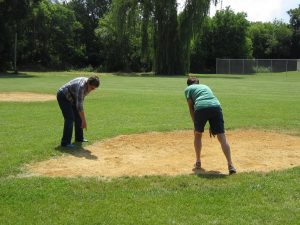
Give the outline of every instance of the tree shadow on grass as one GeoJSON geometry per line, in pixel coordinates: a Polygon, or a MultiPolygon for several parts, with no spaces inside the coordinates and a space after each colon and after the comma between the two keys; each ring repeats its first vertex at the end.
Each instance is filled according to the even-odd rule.
{"type": "Polygon", "coordinates": [[[113,73],[114,76],[127,77],[141,77],[158,78],[183,78],[187,76],[181,75],[161,75],[149,72],[150,73],[124,73],[126,72],[122,73],[121,72],[119,73],[113,73]]]}
{"type": "Polygon", "coordinates": [[[216,75],[201,75],[196,77],[200,78],[198,79],[204,78],[208,78],[208,79],[212,78],[217,79],[244,79],[247,77],[243,75],[224,75],[220,76],[216,75]]]}
{"type": "Polygon", "coordinates": [[[29,75],[25,73],[16,73],[18,74],[14,73],[0,73],[0,79],[3,78],[32,78],[37,76],[31,75],[29,75]]]}
{"type": "Polygon", "coordinates": [[[76,145],[76,147],[72,148],[63,147],[59,145],[60,146],[55,147],[55,150],[60,151],[60,152],[69,154],[79,158],[85,158],[91,160],[97,160],[98,158],[98,157],[92,154],[90,150],[85,149],[82,145],[76,145]]]}
{"type": "Polygon", "coordinates": [[[193,172],[195,172],[191,175],[196,175],[197,177],[209,179],[218,179],[227,177],[229,175],[223,174],[219,171],[206,171],[206,170],[202,168],[200,169],[195,169],[197,170],[193,169],[193,172]]]}
{"type": "MultiPolygon", "coordinates": [[[[188,78],[188,75],[163,75],[151,73],[123,73],[119,72],[121,73],[113,73],[114,76],[127,77],[138,77],[161,78],[188,78]]],[[[230,74],[226,75],[206,74],[190,74],[190,76],[194,76],[200,78],[200,79],[202,78],[227,79],[244,79],[248,76],[253,74],[230,74]]]]}

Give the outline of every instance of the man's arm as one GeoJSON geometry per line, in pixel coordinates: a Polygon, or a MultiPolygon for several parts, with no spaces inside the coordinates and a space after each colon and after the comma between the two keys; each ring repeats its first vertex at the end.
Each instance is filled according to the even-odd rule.
{"type": "Polygon", "coordinates": [[[190,113],[190,115],[192,119],[193,123],[194,121],[194,104],[192,100],[190,99],[187,100],[187,101],[190,113]]]}
{"type": "Polygon", "coordinates": [[[82,126],[81,124],[82,129],[86,129],[87,131],[87,125],[85,117],[84,111],[83,111],[79,112],[79,114],[82,122],[82,126]]]}

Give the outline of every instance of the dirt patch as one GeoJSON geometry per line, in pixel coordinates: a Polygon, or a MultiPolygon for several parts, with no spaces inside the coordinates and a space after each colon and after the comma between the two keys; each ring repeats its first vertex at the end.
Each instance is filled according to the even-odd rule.
{"type": "MultiPolygon", "coordinates": [[[[62,157],[55,158],[28,166],[27,168],[32,175],[36,175],[56,177],[95,176],[113,177],[128,176],[161,175],[170,175],[189,174],[193,173],[192,168],[194,162],[193,131],[176,131],[163,133],[157,132],[129,135],[123,135],[96,143],[73,151],[69,151],[62,157]]],[[[231,146],[232,152],[232,157],[238,172],[279,170],[294,167],[300,165],[300,137],[277,133],[253,130],[237,130],[227,132],[227,137],[231,146]]],[[[209,173],[214,173],[227,174],[227,168],[226,161],[216,138],[210,138],[206,131],[203,138],[202,161],[204,172],[209,173]]]]}
{"type": "Polygon", "coordinates": [[[51,101],[56,99],[56,96],[54,95],[46,94],[42,94],[26,92],[4,92],[0,93],[0,101],[3,102],[38,102],[51,101]]]}

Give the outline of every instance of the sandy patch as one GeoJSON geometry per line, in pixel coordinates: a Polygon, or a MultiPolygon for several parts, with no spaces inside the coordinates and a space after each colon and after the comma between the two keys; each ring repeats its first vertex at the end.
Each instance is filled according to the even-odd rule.
{"type": "MultiPolygon", "coordinates": [[[[193,131],[176,131],[163,133],[157,132],[129,135],[123,135],[74,150],[65,152],[64,156],[26,166],[30,174],[35,175],[57,177],[96,176],[112,177],[129,176],[160,175],[170,175],[189,174],[193,173],[192,168],[194,162],[193,131]]],[[[227,137],[232,149],[232,157],[238,172],[280,170],[293,167],[300,165],[300,137],[271,132],[252,130],[236,130],[227,132],[227,137]]],[[[205,173],[215,173],[228,174],[226,161],[216,138],[210,138],[206,131],[203,138],[202,165],[205,173]]]]}
{"type": "MultiPolygon", "coordinates": [[[[193,131],[176,131],[163,133],[157,132],[129,135],[124,135],[103,141],[71,151],[67,151],[63,157],[55,158],[34,164],[27,167],[31,174],[54,177],[97,176],[111,177],[130,176],[191,174],[194,161],[193,136],[193,131]]],[[[270,132],[250,130],[237,130],[227,132],[227,137],[231,147],[233,160],[239,172],[280,170],[293,167],[300,165],[300,137],[270,132]]],[[[227,168],[226,161],[216,138],[209,138],[209,135],[205,132],[203,140],[202,158],[203,172],[227,174],[227,168]]]]}
{"type": "Polygon", "coordinates": [[[0,101],[9,102],[38,102],[51,101],[56,99],[56,96],[54,95],[46,94],[42,94],[26,92],[4,92],[0,93],[0,101]]]}

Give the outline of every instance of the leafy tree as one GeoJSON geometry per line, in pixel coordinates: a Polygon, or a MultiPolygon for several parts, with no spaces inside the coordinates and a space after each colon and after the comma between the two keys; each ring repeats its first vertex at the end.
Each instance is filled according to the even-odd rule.
{"type": "Polygon", "coordinates": [[[163,1],[159,0],[155,0],[153,4],[154,4],[153,14],[154,30],[154,71],[158,74],[177,74],[177,69],[176,69],[178,61],[177,54],[178,37],[177,28],[178,27],[177,20],[177,15],[176,0],[167,0],[163,1]]]}
{"type": "Polygon", "coordinates": [[[1,32],[0,39],[0,70],[11,69],[11,65],[14,60],[15,55],[14,48],[18,49],[17,48],[18,44],[18,39],[22,38],[22,31],[25,27],[26,20],[24,20],[31,12],[33,6],[39,2],[39,0],[0,0],[0,34],[1,32]]]}
{"type": "Polygon", "coordinates": [[[251,58],[252,54],[252,43],[247,34],[249,23],[246,18],[246,13],[239,13],[235,14],[228,6],[225,10],[217,11],[215,15],[212,19],[207,19],[203,27],[203,30],[196,35],[193,41],[192,61],[191,70],[193,72],[199,72],[199,70],[207,72],[213,72],[215,68],[215,62],[216,58],[251,58]]]}
{"type": "Polygon", "coordinates": [[[42,0],[33,10],[32,16],[27,19],[27,30],[23,31],[27,41],[22,50],[22,61],[24,65],[34,65],[32,66],[40,65],[52,68],[63,68],[70,65],[80,63],[84,58],[85,53],[84,50],[77,39],[77,34],[82,28],[81,24],[76,21],[74,13],[63,4],[59,3],[53,3],[48,0],[42,0]]]}
{"type": "Polygon", "coordinates": [[[272,53],[272,49],[275,43],[274,26],[270,23],[254,22],[256,23],[252,23],[249,29],[249,35],[253,43],[253,57],[258,59],[271,58],[272,53]]]}
{"type": "Polygon", "coordinates": [[[106,55],[105,62],[101,65],[105,70],[112,71],[136,71],[140,68],[141,56],[141,16],[141,9],[135,0],[116,0],[112,2],[111,9],[107,15],[102,19],[100,21],[99,26],[96,31],[100,43],[102,44],[103,50],[106,55]]]}
{"type": "Polygon", "coordinates": [[[249,35],[253,43],[253,57],[258,59],[271,58],[290,58],[290,50],[291,46],[290,44],[292,36],[292,32],[288,25],[280,21],[275,21],[272,23],[264,23],[260,22],[252,23],[249,29],[249,35]]]}
{"type": "Polygon", "coordinates": [[[156,74],[184,74],[188,73],[189,69],[190,42],[194,33],[200,28],[203,18],[207,15],[211,0],[186,0],[184,9],[180,16],[177,15],[177,5],[176,0],[128,0],[122,1],[118,0],[114,0],[112,6],[110,13],[102,21],[97,32],[98,36],[104,38],[111,40],[118,49],[118,53],[115,58],[118,65],[115,65],[116,68],[124,68],[129,62],[133,55],[135,60],[135,65],[139,61],[143,65],[152,65],[156,74]],[[136,52],[135,49],[141,49],[141,52],[136,52]],[[152,57],[151,62],[147,61],[152,57]],[[131,24],[134,28],[128,26],[131,24]],[[132,29],[134,29],[134,35],[132,29]]]}
{"type": "Polygon", "coordinates": [[[291,52],[291,47],[292,49],[291,42],[293,33],[289,26],[281,21],[276,21],[276,19],[273,23],[274,33],[275,40],[272,47],[272,51],[271,58],[276,58],[280,59],[285,58],[290,58],[292,57],[291,52]]]}
{"type": "Polygon", "coordinates": [[[247,31],[249,26],[249,22],[247,21],[245,13],[239,13],[235,14],[229,7],[224,10],[218,11],[217,12],[213,19],[213,25],[212,23],[213,28],[214,40],[214,52],[216,57],[221,58],[246,58],[251,57],[251,46],[249,46],[249,42],[247,39],[247,31]]]}
{"type": "Polygon", "coordinates": [[[292,40],[292,57],[296,58],[300,58],[300,6],[299,4],[298,8],[292,9],[288,11],[288,13],[290,16],[290,25],[293,31],[292,40]]]}
{"type": "Polygon", "coordinates": [[[82,26],[82,29],[78,30],[76,33],[77,38],[80,42],[87,57],[87,58],[83,63],[87,65],[91,65],[95,67],[99,65],[104,58],[102,51],[101,53],[102,43],[99,43],[95,34],[95,30],[98,26],[99,21],[108,11],[111,4],[111,0],[71,0],[66,6],[73,11],[74,11],[76,19],[82,26]]]}
{"type": "Polygon", "coordinates": [[[177,72],[183,74],[187,74],[190,70],[190,66],[191,44],[193,43],[193,39],[201,30],[203,22],[209,11],[211,1],[212,2],[216,3],[219,1],[196,0],[187,0],[183,11],[179,17],[179,41],[180,39],[179,46],[179,61],[178,63],[180,66],[177,72]]]}

